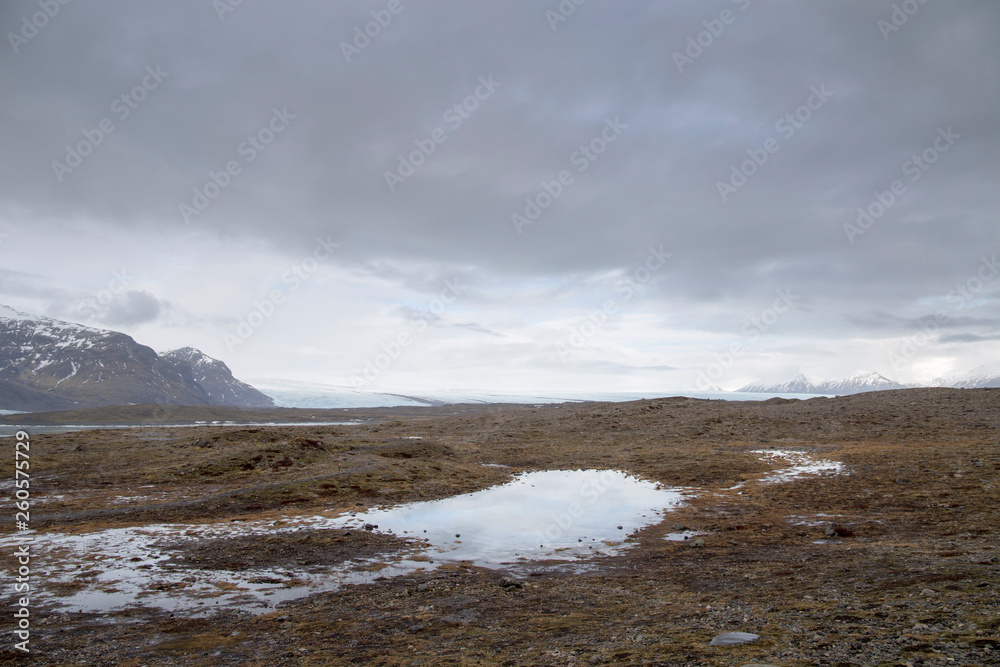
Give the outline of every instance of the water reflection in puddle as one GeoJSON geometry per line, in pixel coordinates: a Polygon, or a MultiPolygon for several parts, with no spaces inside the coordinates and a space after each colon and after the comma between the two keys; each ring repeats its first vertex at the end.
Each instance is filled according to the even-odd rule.
{"type": "MultiPolygon", "coordinates": [[[[691,490],[665,489],[659,485],[618,471],[576,470],[527,473],[502,486],[446,499],[346,515],[285,516],[281,520],[193,525],[149,525],[79,534],[39,533],[32,543],[33,564],[39,563],[41,589],[34,599],[70,611],[109,611],[139,605],[198,615],[224,607],[262,612],[281,602],[336,588],[435,567],[444,562],[464,562],[523,573],[546,566],[581,571],[596,567],[597,557],[615,554],[626,548],[628,535],[662,520],[664,512],[676,507],[691,490]],[[321,529],[364,530],[365,523],[378,525],[378,530],[418,541],[410,552],[384,559],[328,567],[252,568],[239,571],[196,569],[172,562],[173,550],[190,542],[321,529]]],[[[757,451],[755,455],[786,460],[791,466],[760,478],[761,483],[781,483],[806,475],[838,474],[843,468],[838,462],[814,460],[803,452],[757,451]]],[[[666,537],[682,541],[697,534],[684,530],[666,537]]],[[[9,535],[0,539],[0,548],[14,545],[14,540],[9,535]]]]}
{"type": "Polygon", "coordinates": [[[577,470],[528,473],[503,486],[438,501],[416,503],[400,507],[373,511],[350,518],[353,526],[369,523],[394,533],[427,538],[436,557],[456,561],[470,561],[477,565],[493,567],[521,560],[588,557],[596,550],[607,554],[630,534],[662,519],[662,512],[678,504],[683,499],[680,491],[663,489],[660,485],[615,471],[577,470]]]}
{"type": "Polygon", "coordinates": [[[436,567],[443,562],[462,562],[517,571],[519,564],[541,567],[540,562],[563,567],[620,551],[630,533],[661,520],[663,512],[681,502],[681,493],[621,472],[588,470],[525,473],[506,485],[439,501],[422,502],[360,514],[284,517],[280,520],[196,525],[158,525],[113,529],[83,534],[36,534],[33,549],[42,563],[47,590],[40,591],[38,600],[71,611],[109,611],[135,605],[195,613],[235,607],[261,612],[280,602],[339,587],[436,567]],[[322,529],[364,530],[365,523],[378,524],[378,530],[421,541],[416,554],[331,567],[259,568],[236,572],[179,567],[171,562],[171,548],[195,541],[322,529]],[[57,592],[61,586],[84,587],[76,592],[57,592]]]}

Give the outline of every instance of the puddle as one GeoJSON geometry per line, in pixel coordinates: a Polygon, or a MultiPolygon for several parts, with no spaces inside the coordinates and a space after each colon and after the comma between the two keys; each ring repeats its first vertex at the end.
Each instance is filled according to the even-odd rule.
{"type": "MultiPolygon", "coordinates": [[[[107,612],[133,606],[153,607],[169,611],[208,612],[223,606],[261,613],[280,602],[338,588],[343,585],[369,582],[379,577],[390,576],[433,566],[425,563],[394,563],[390,560],[349,562],[337,567],[279,567],[249,568],[233,571],[187,567],[173,561],[176,547],[197,541],[253,535],[261,538],[318,527],[333,520],[323,517],[303,517],[301,524],[294,518],[277,521],[196,525],[167,524],[111,529],[82,534],[37,533],[30,544],[38,588],[35,597],[40,604],[51,604],[63,611],[107,612]]],[[[15,543],[8,538],[3,538],[0,544],[15,543]]]]}
{"type": "MultiPolygon", "coordinates": [[[[596,567],[595,557],[615,554],[628,547],[626,538],[643,527],[662,521],[663,513],[683,501],[683,493],[613,470],[529,472],[502,486],[446,499],[345,515],[286,516],[272,521],[179,525],[165,524],[112,529],[83,534],[37,533],[30,549],[39,566],[37,601],[69,611],[107,612],[137,605],[196,614],[226,607],[261,613],[279,603],[351,584],[363,583],[459,561],[517,572],[522,568],[558,567],[579,571],[596,567]],[[326,566],[248,568],[237,572],[186,567],[172,560],[176,548],[192,541],[276,534],[315,529],[364,530],[364,524],[377,524],[380,531],[411,539],[412,551],[382,559],[326,566]]],[[[10,537],[0,539],[1,546],[13,545],[10,537]]]]}
{"type": "MultiPolygon", "coordinates": [[[[765,459],[783,459],[790,464],[790,467],[774,471],[755,481],[760,484],[785,483],[808,475],[817,476],[830,476],[842,473],[845,467],[841,462],[815,458],[805,451],[782,450],[755,450],[748,453],[759,455],[765,459]]],[[[742,488],[748,483],[744,481],[724,490],[737,490],[742,488]]]]}
{"type": "Polygon", "coordinates": [[[774,471],[758,481],[763,484],[784,483],[808,475],[830,476],[840,474],[844,469],[844,464],[836,461],[813,458],[809,453],[802,451],[764,450],[757,450],[751,453],[776,459],[783,459],[792,465],[791,467],[774,471]]]}
{"type": "MultiPolygon", "coordinates": [[[[457,561],[523,574],[549,567],[574,573],[598,568],[601,556],[615,555],[630,547],[626,538],[647,526],[659,523],[667,512],[698,491],[673,489],[617,471],[577,470],[526,473],[499,487],[445,499],[348,514],[286,515],[274,520],[186,525],[164,524],[112,529],[82,534],[36,533],[30,545],[37,602],[69,611],[107,612],[140,605],[197,615],[225,607],[261,613],[280,603],[352,584],[365,583],[457,561]],[[325,529],[364,530],[366,523],[411,542],[409,549],[382,558],[328,565],[246,568],[238,571],[192,568],[172,559],[178,550],[191,542],[252,536],[272,537],[280,533],[325,529]]],[[[808,475],[830,476],[844,471],[841,462],[815,459],[803,451],[760,450],[752,453],[789,464],[756,480],[757,484],[782,483],[808,475]]],[[[687,529],[666,535],[666,540],[687,540],[700,534],[687,529]]],[[[21,544],[8,535],[0,538],[0,549],[21,544]]]]}
{"type": "Polygon", "coordinates": [[[503,486],[438,501],[425,502],[360,514],[349,519],[356,528],[369,523],[396,534],[428,539],[432,546],[428,553],[441,559],[470,562],[484,567],[496,567],[526,560],[588,558],[596,551],[605,555],[615,551],[627,536],[644,527],[662,521],[663,511],[681,503],[682,491],[662,489],[658,484],[615,471],[584,470],[580,471],[551,471],[528,473],[503,486]]]}

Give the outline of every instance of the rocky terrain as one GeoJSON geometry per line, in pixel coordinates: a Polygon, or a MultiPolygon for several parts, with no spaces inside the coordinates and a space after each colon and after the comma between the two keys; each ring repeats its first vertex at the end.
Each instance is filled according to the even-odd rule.
{"type": "MultiPolygon", "coordinates": [[[[685,503],[652,525],[622,538],[627,548],[597,560],[584,572],[541,561],[510,572],[453,561],[395,576],[373,576],[361,583],[300,597],[263,610],[232,608],[192,613],[138,606],[100,613],[39,603],[33,610],[31,656],[3,653],[2,664],[231,665],[633,665],[924,666],[1000,664],[1000,544],[1000,390],[910,389],[803,401],[732,402],[669,398],[624,403],[547,406],[454,406],[356,411],[357,425],[160,428],[152,425],[126,432],[109,430],[32,436],[32,527],[49,534],[82,535],[107,529],[175,522],[196,526],[294,520],[331,509],[349,511],[452,496],[499,484],[524,471],[587,468],[624,470],[665,486],[690,490],[685,503]],[[774,480],[782,455],[792,451],[844,465],[840,472],[774,480]],[[755,642],[714,647],[712,639],[726,632],[753,633],[755,642]],[[665,539],[686,528],[700,534],[687,540],[665,539]]],[[[274,567],[291,587],[309,567],[375,558],[387,563],[420,550],[420,539],[373,530],[283,532],[255,539],[237,535],[168,543],[173,568],[234,574],[253,567],[274,567]]],[[[104,564],[83,557],[78,575],[63,594],[98,585],[104,564]]]]}

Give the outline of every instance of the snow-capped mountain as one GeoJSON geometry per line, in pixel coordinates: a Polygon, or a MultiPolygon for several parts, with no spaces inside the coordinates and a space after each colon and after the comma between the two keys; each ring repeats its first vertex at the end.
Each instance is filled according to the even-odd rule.
{"type": "Polygon", "coordinates": [[[245,407],[273,405],[269,398],[234,379],[223,363],[217,362],[222,368],[204,364],[198,372],[187,359],[161,356],[125,334],[28,314],[0,305],[0,409],[36,411],[141,403],[198,405],[211,404],[245,407]],[[234,384],[228,393],[220,392],[219,383],[225,384],[231,380],[234,384]]]}
{"type": "Polygon", "coordinates": [[[817,386],[803,375],[799,373],[793,379],[777,384],[771,384],[759,382],[751,383],[744,386],[737,390],[738,392],[759,393],[798,393],[803,394],[824,393],[817,390],[817,386]]]}
{"type": "Polygon", "coordinates": [[[846,379],[815,382],[811,381],[800,373],[790,380],[782,383],[774,384],[756,382],[746,385],[736,391],[742,392],[761,393],[791,393],[841,395],[906,388],[909,386],[900,384],[873,371],[860,370],[853,373],[846,379]]]}
{"type": "Polygon", "coordinates": [[[961,375],[944,380],[938,380],[939,384],[956,388],[1000,388],[1000,365],[993,363],[987,363],[979,366],[961,375]]]}
{"type": "Polygon", "coordinates": [[[827,381],[819,384],[817,393],[838,395],[859,393],[871,391],[880,391],[906,388],[910,385],[903,385],[887,378],[876,372],[863,370],[852,373],[848,378],[834,381],[827,381]]]}
{"type": "Polygon", "coordinates": [[[219,360],[215,359],[192,347],[184,347],[159,354],[161,359],[179,364],[182,371],[186,366],[191,369],[194,381],[207,396],[212,404],[242,407],[269,407],[273,405],[273,400],[252,386],[235,378],[226,364],[219,360]]]}

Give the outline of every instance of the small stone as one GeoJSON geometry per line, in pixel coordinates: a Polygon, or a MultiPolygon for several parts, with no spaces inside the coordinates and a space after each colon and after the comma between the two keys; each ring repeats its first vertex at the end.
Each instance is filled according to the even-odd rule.
{"type": "Polygon", "coordinates": [[[365,531],[372,531],[377,527],[374,525],[369,523],[365,523],[363,527],[365,531]]]}
{"type": "Polygon", "coordinates": [[[598,665],[605,664],[606,662],[605,658],[599,654],[595,654],[587,661],[592,665],[598,665]]]}
{"type": "Polygon", "coordinates": [[[704,539],[699,538],[690,541],[689,546],[693,548],[700,548],[705,546],[705,542],[704,539]]]}
{"type": "Polygon", "coordinates": [[[832,524],[825,529],[825,535],[828,537],[852,537],[856,534],[846,527],[834,524],[832,524]]]}
{"type": "Polygon", "coordinates": [[[619,525],[617,527],[618,530],[622,530],[623,528],[623,526],[619,525]]]}
{"type": "Polygon", "coordinates": [[[419,592],[423,592],[427,591],[430,587],[430,585],[429,584],[425,582],[418,585],[416,589],[419,592]]]}
{"type": "Polygon", "coordinates": [[[416,624],[409,626],[408,631],[412,633],[416,633],[421,631],[425,629],[425,624],[416,624]]]}
{"type": "Polygon", "coordinates": [[[718,635],[710,641],[710,645],[715,646],[734,646],[755,641],[759,639],[759,635],[750,633],[738,632],[729,632],[718,635]]]}
{"type": "Polygon", "coordinates": [[[506,589],[515,588],[523,588],[523,582],[513,577],[509,576],[504,576],[499,580],[498,584],[506,589]]]}
{"type": "Polygon", "coordinates": [[[687,526],[686,525],[680,523],[676,523],[671,526],[672,531],[673,530],[678,531],[682,531],[687,530],[687,526]]]}
{"type": "Polygon", "coordinates": [[[938,593],[932,589],[926,588],[921,591],[921,595],[929,597],[935,597],[939,594],[938,593]]]}

